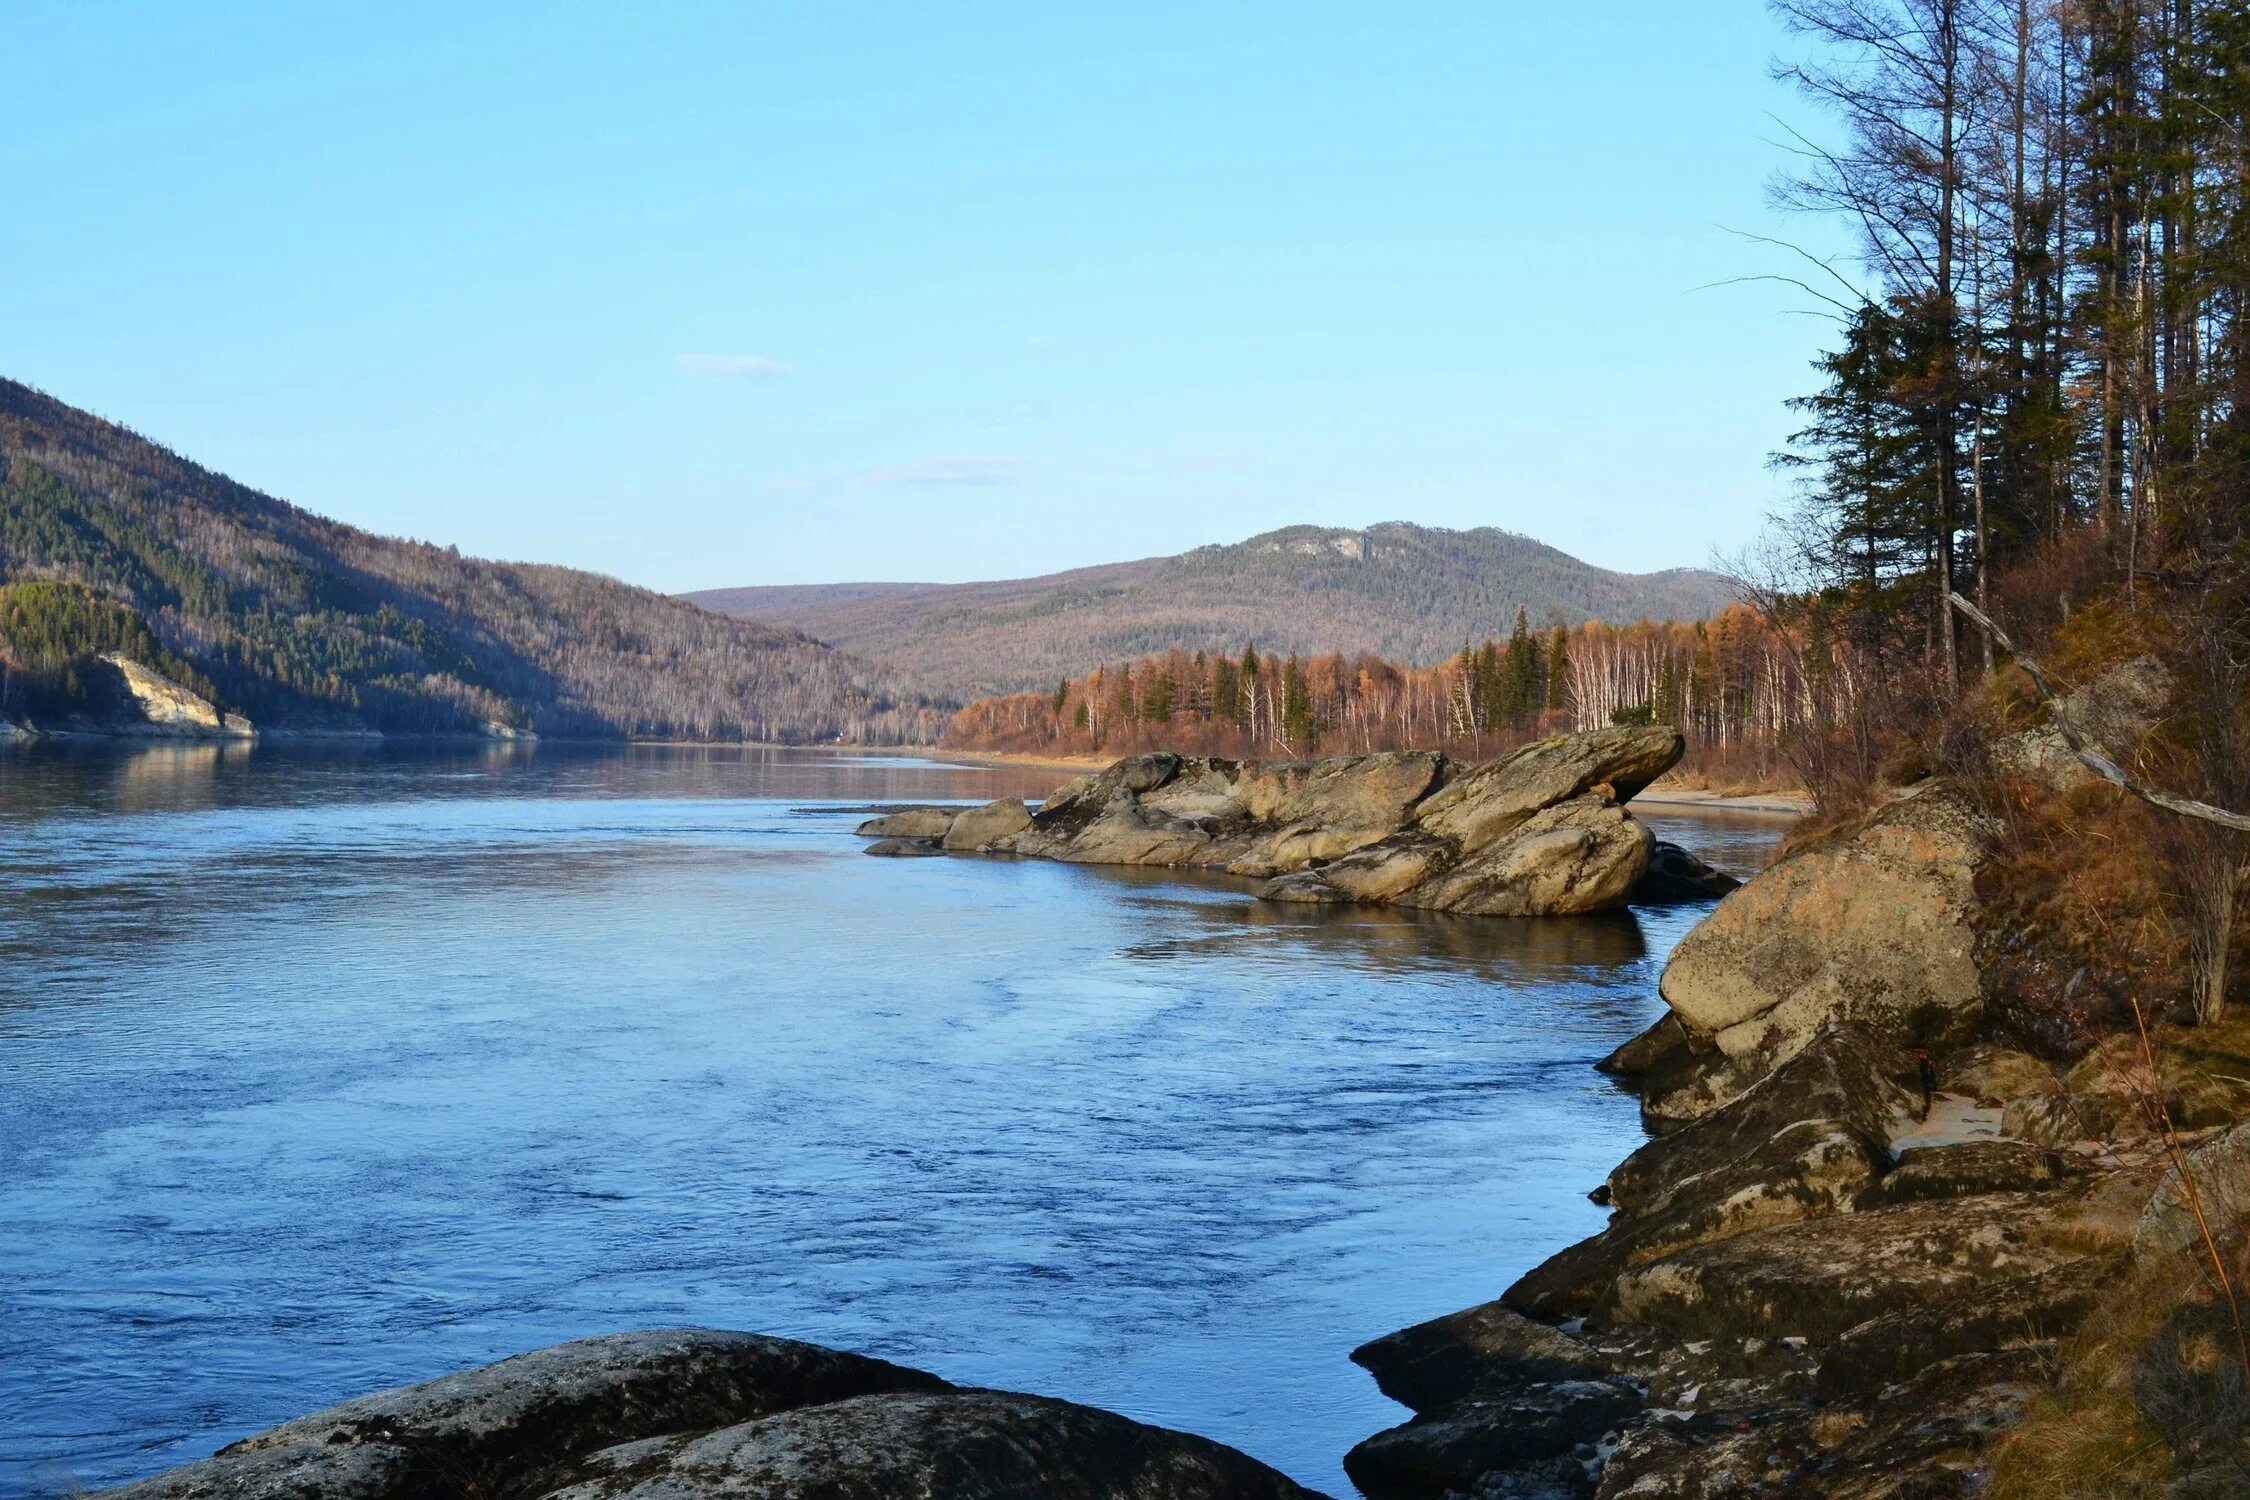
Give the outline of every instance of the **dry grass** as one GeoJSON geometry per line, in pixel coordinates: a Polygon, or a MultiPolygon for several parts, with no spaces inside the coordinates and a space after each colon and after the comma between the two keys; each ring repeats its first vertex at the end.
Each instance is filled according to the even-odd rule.
{"type": "Polygon", "coordinates": [[[2085,1500],[2089,1497],[2217,1497],[2250,1494],[2250,1402],[2225,1305],[2213,1292],[2213,1277],[2184,1262],[2140,1265],[2122,1279],[2058,1351],[2056,1386],[2033,1400],[2022,1422],[2001,1442],[1987,1494],[1994,1500],[2085,1500]]]}

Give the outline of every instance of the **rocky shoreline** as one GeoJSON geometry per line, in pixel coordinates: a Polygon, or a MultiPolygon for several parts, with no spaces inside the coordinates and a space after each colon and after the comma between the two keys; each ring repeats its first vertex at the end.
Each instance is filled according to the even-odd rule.
{"type": "MultiPolygon", "coordinates": [[[[2120,1128],[2143,1107],[2113,1047],[2066,1066],[2034,1054],[2003,1020],[1981,880],[2001,832],[1964,785],[1932,779],[1785,855],[1721,903],[1674,950],[1660,984],[1668,1015],[1599,1065],[1638,1093],[1651,1137],[1591,1193],[1613,1213],[1602,1233],[1561,1250],[1486,1303],[1370,1342],[1352,1356],[1416,1416],[1352,1450],[1346,1472],[1374,1500],[1433,1497],[1940,1497],[1981,1493],[1996,1441],[2057,1378],[2057,1347],[2123,1279],[2193,1276],[2201,1239],[2161,1141],[2120,1128]]],[[[2237,1110],[2168,1099],[2203,1207],[2250,1209],[2250,1131],[2237,1110]]],[[[2186,1410],[2222,1410],[2228,1363],[2182,1374],[2186,1410]]]]}

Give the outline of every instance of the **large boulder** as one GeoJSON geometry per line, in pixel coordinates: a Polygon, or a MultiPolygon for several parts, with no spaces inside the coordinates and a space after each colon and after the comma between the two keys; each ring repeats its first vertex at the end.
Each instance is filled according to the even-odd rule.
{"type": "Polygon", "coordinates": [[[572,1460],[624,1441],[745,1421],[792,1408],[884,1392],[925,1392],[949,1389],[933,1375],[792,1340],[698,1328],[626,1333],[562,1344],[448,1376],[359,1398],[238,1441],[208,1458],[109,1493],[132,1500],[400,1500],[435,1492],[432,1475],[452,1494],[490,1493],[528,1473],[567,1469],[572,1460]]]}
{"type": "Polygon", "coordinates": [[[1407,823],[1412,808],[1446,780],[1452,763],[1435,752],[1392,752],[1354,758],[1339,758],[1298,765],[1247,763],[1235,787],[1244,815],[1263,830],[1225,866],[1232,874],[1268,878],[1336,859],[1392,835],[1407,823]]]}
{"type": "Polygon", "coordinates": [[[1061,1401],[991,1390],[865,1397],[795,1410],[674,1441],[636,1444],[593,1457],[581,1482],[549,1492],[553,1500],[893,1500],[906,1496],[971,1500],[1038,1496],[1045,1500],[1294,1500],[1309,1493],[1254,1459],[1217,1443],[1061,1401]]]}
{"type": "Polygon", "coordinates": [[[1934,1044],[1963,1038],[1982,1016],[1984,996],[1976,954],[1976,874],[1995,832],[1967,792],[1942,781],[1901,796],[1862,822],[1782,859],[1727,897],[1677,945],[1659,987],[1690,1038],[1761,1070],[1795,1053],[1829,1020],[1848,1020],[1900,1041],[1934,1044]]]}
{"type": "Polygon", "coordinates": [[[1627,727],[1549,739],[1459,774],[1415,807],[1408,827],[1348,855],[1273,882],[1260,894],[1280,901],[1381,903],[1484,915],[1556,915],[1599,911],[1624,906],[1649,866],[1655,838],[1620,806],[1678,760],[1685,742],[1671,727],[1627,727]]]}
{"type": "Polygon", "coordinates": [[[688,1500],[705,1496],[763,1500],[885,1500],[907,1494],[940,1500],[1036,1495],[1075,1500],[1297,1500],[1309,1493],[1249,1457],[1215,1443],[1055,1400],[954,1387],[927,1373],[790,1340],[705,1330],[666,1330],[582,1340],[344,1404],[235,1443],[208,1459],[108,1493],[134,1500],[434,1500],[457,1495],[688,1500]]]}

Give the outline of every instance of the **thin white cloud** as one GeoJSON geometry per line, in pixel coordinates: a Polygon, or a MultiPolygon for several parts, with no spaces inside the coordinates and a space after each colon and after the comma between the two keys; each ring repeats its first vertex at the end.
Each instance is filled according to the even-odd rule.
{"type": "Polygon", "coordinates": [[[681,372],[698,378],[721,379],[773,380],[784,378],[793,373],[789,366],[767,356],[753,353],[690,353],[676,356],[675,363],[681,372]]]}
{"type": "Polygon", "coordinates": [[[927,488],[987,488],[1011,486],[1022,482],[1025,465],[1016,459],[984,456],[942,456],[906,462],[867,471],[858,477],[869,485],[927,488]]]}

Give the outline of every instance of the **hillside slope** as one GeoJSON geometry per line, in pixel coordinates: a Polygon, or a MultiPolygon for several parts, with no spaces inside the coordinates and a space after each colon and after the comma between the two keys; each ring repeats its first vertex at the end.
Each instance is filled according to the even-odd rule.
{"type": "MultiPolygon", "coordinates": [[[[796,633],[718,616],[677,599],[569,568],[463,558],[451,549],[375,535],[319,517],[204,469],[129,431],[12,381],[0,379],[0,585],[41,579],[80,584],[138,614],[165,649],[213,686],[218,701],[266,728],[480,733],[495,725],[550,735],[708,739],[930,741],[944,715],[889,674],[796,633]]],[[[19,669],[33,655],[51,667],[90,642],[0,639],[0,654],[19,669]]]]}
{"type": "Polygon", "coordinates": [[[1298,526],[1188,553],[1021,580],[951,585],[857,584],[708,590],[684,596],[715,610],[802,629],[828,643],[898,666],[931,690],[969,697],[1045,688],[1102,662],[1174,649],[1237,652],[1248,642],[1285,653],[1362,652],[1426,665],[1472,641],[1506,634],[1520,605],[1536,624],[1704,618],[1733,598],[1725,579],[1695,568],[1637,575],[1602,570],[1528,538],[1490,527],[1457,532],[1390,521],[1359,531],[1298,526]]]}

